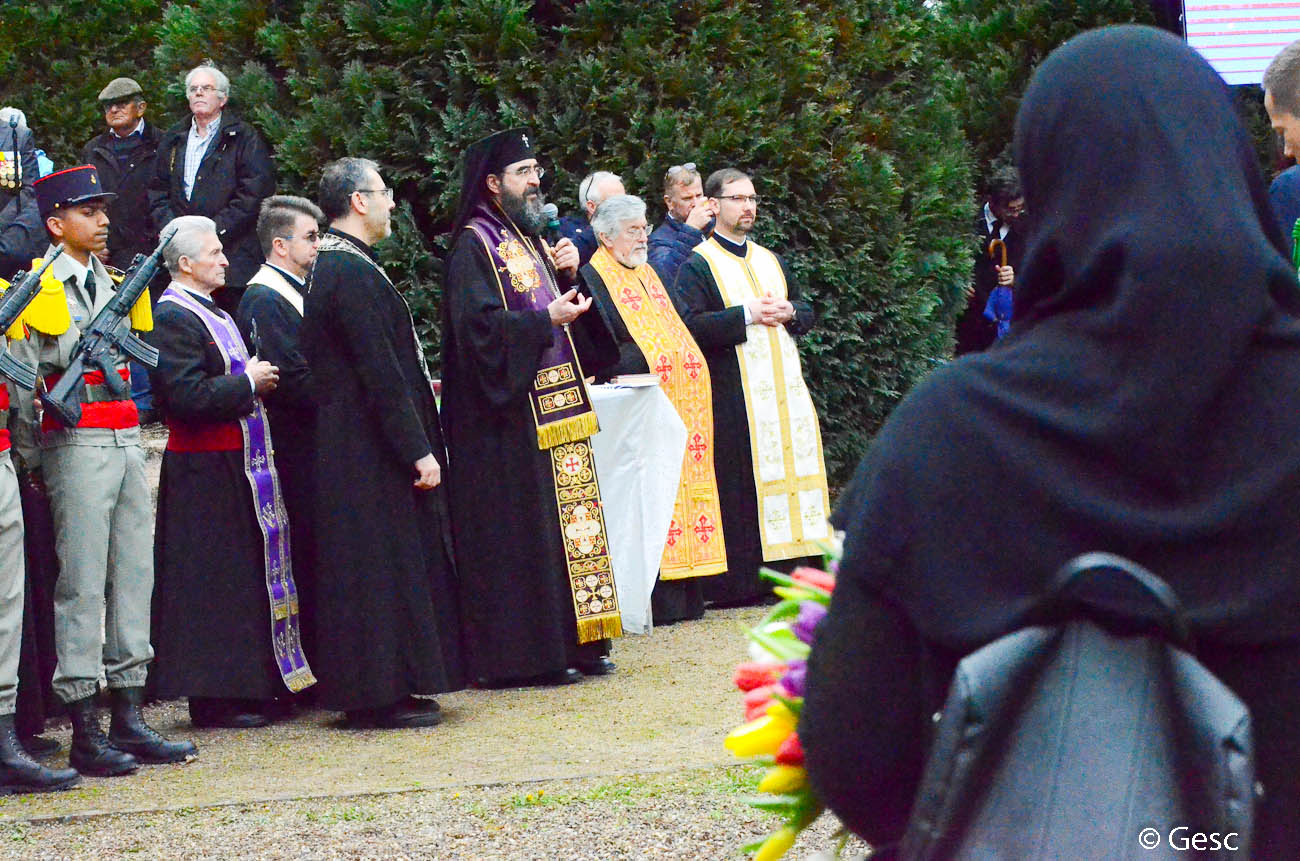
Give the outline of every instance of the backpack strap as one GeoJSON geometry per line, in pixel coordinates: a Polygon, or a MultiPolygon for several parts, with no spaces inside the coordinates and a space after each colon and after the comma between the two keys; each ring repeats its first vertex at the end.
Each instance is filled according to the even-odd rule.
{"type": "Polygon", "coordinates": [[[1074,557],[1059,569],[1051,579],[1043,605],[1049,616],[1076,617],[1083,614],[1104,624],[1110,622],[1122,626],[1149,627],[1154,624],[1166,639],[1184,647],[1190,647],[1192,638],[1183,606],[1173,589],[1161,578],[1133,561],[1112,553],[1092,552],[1074,557]]]}

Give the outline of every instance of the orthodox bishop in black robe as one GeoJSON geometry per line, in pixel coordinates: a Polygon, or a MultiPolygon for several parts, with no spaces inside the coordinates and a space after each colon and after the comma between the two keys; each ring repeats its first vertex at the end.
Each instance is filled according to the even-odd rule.
{"type": "Polygon", "coordinates": [[[317,258],[309,274],[301,343],[314,380],[318,408],[315,428],[316,466],[313,485],[316,580],[317,643],[312,659],[320,680],[316,702],[322,707],[351,713],[391,708],[412,695],[433,694],[463,687],[457,588],[443,485],[427,490],[414,488],[414,463],[431,452],[445,471],[446,457],[433,390],[407,304],[383,270],[370,247],[357,238],[333,229],[321,237],[317,258]]]}
{"type": "Polygon", "coordinates": [[[523,231],[489,195],[484,179],[513,163],[534,158],[525,132],[501,132],[472,146],[467,155],[460,216],[448,264],[443,309],[443,412],[451,463],[448,480],[454,514],[456,551],[463,581],[474,586],[462,594],[471,669],[476,677],[494,680],[563,675],[571,667],[600,672],[608,637],[621,633],[588,438],[596,429],[584,378],[617,361],[617,347],[594,308],[565,327],[553,326],[545,306],[550,290],[566,291],[573,281],[553,268],[539,235],[523,231]]]}

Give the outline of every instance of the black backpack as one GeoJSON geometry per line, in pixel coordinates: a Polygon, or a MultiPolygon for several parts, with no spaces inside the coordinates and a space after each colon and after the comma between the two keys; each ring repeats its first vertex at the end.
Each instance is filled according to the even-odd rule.
{"type": "Polygon", "coordinates": [[[957,666],[943,711],[935,715],[937,731],[899,853],[903,859],[1144,859],[1201,857],[1248,858],[1254,807],[1254,765],[1249,712],[1241,701],[1189,653],[1187,628],[1177,596],[1160,578],[1122,557],[1093,552],[1072,560],[1056,575],[1044,610],[1050,623],[1015,631],[965,657],[957,666]]]}

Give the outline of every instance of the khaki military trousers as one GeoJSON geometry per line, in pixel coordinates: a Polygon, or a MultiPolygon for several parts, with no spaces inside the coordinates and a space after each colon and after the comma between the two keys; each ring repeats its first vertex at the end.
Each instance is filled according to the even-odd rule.
{"type": "Polygon", "coordinates": [[[42,456],[44,477],[49,490],[60,570],[54,597],[55,635],[57,666],[52,689],[64,703],[94,695],[102,664],[110,688],[143,687],[153,652],[150,642],[150,609],[154,578],[151,504],[143,449],[138,443],[118,446],[66,445],[44,449],[42,456]]]}
{"type": "Polygon", "coordinates": [[[0,453],[0,556],[0,715],[14,714],[16,708],[17,678],[21,643],[24,606],[25,561],[23,544],[24,528],[17,480],[12,460],[7,450],[0,453]]]}

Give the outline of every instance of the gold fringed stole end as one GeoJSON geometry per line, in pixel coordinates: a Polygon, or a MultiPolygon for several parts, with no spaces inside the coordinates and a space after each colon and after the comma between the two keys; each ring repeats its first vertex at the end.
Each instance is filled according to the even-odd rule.
{"type": "Polygon", "coordinates": [[[587,643],[603,639],[611,639],[623,636],[623,631],[620,617],[616,616],[611,617],[607,616],[599,618],[583,619],[578,621],[579,643],[587,643]]]}
{"type": "Polygon", "coordinates": [[[547,424],[538,425],[537,430],[539,449],[550,449],[562,444],[587,439],[599,431],[598,419],[594,411],[547,424]]]}
{"type": "Polygon", "coordinates": [[[312,673],[309,667],[304,667],[295,671],[283,679],[284,682],[289,691],[293,693],[298,693],[317,683],[317,680],[312,673]]]}
{"type": "Polygon", "coordinates": [[[587,439],[555,445],[549,451],[553,474],[567,573],[572,592],[579,643],[585,643],[604,638],[622,636],[621,615],[616,591],[591,447],[587,439]]]}

